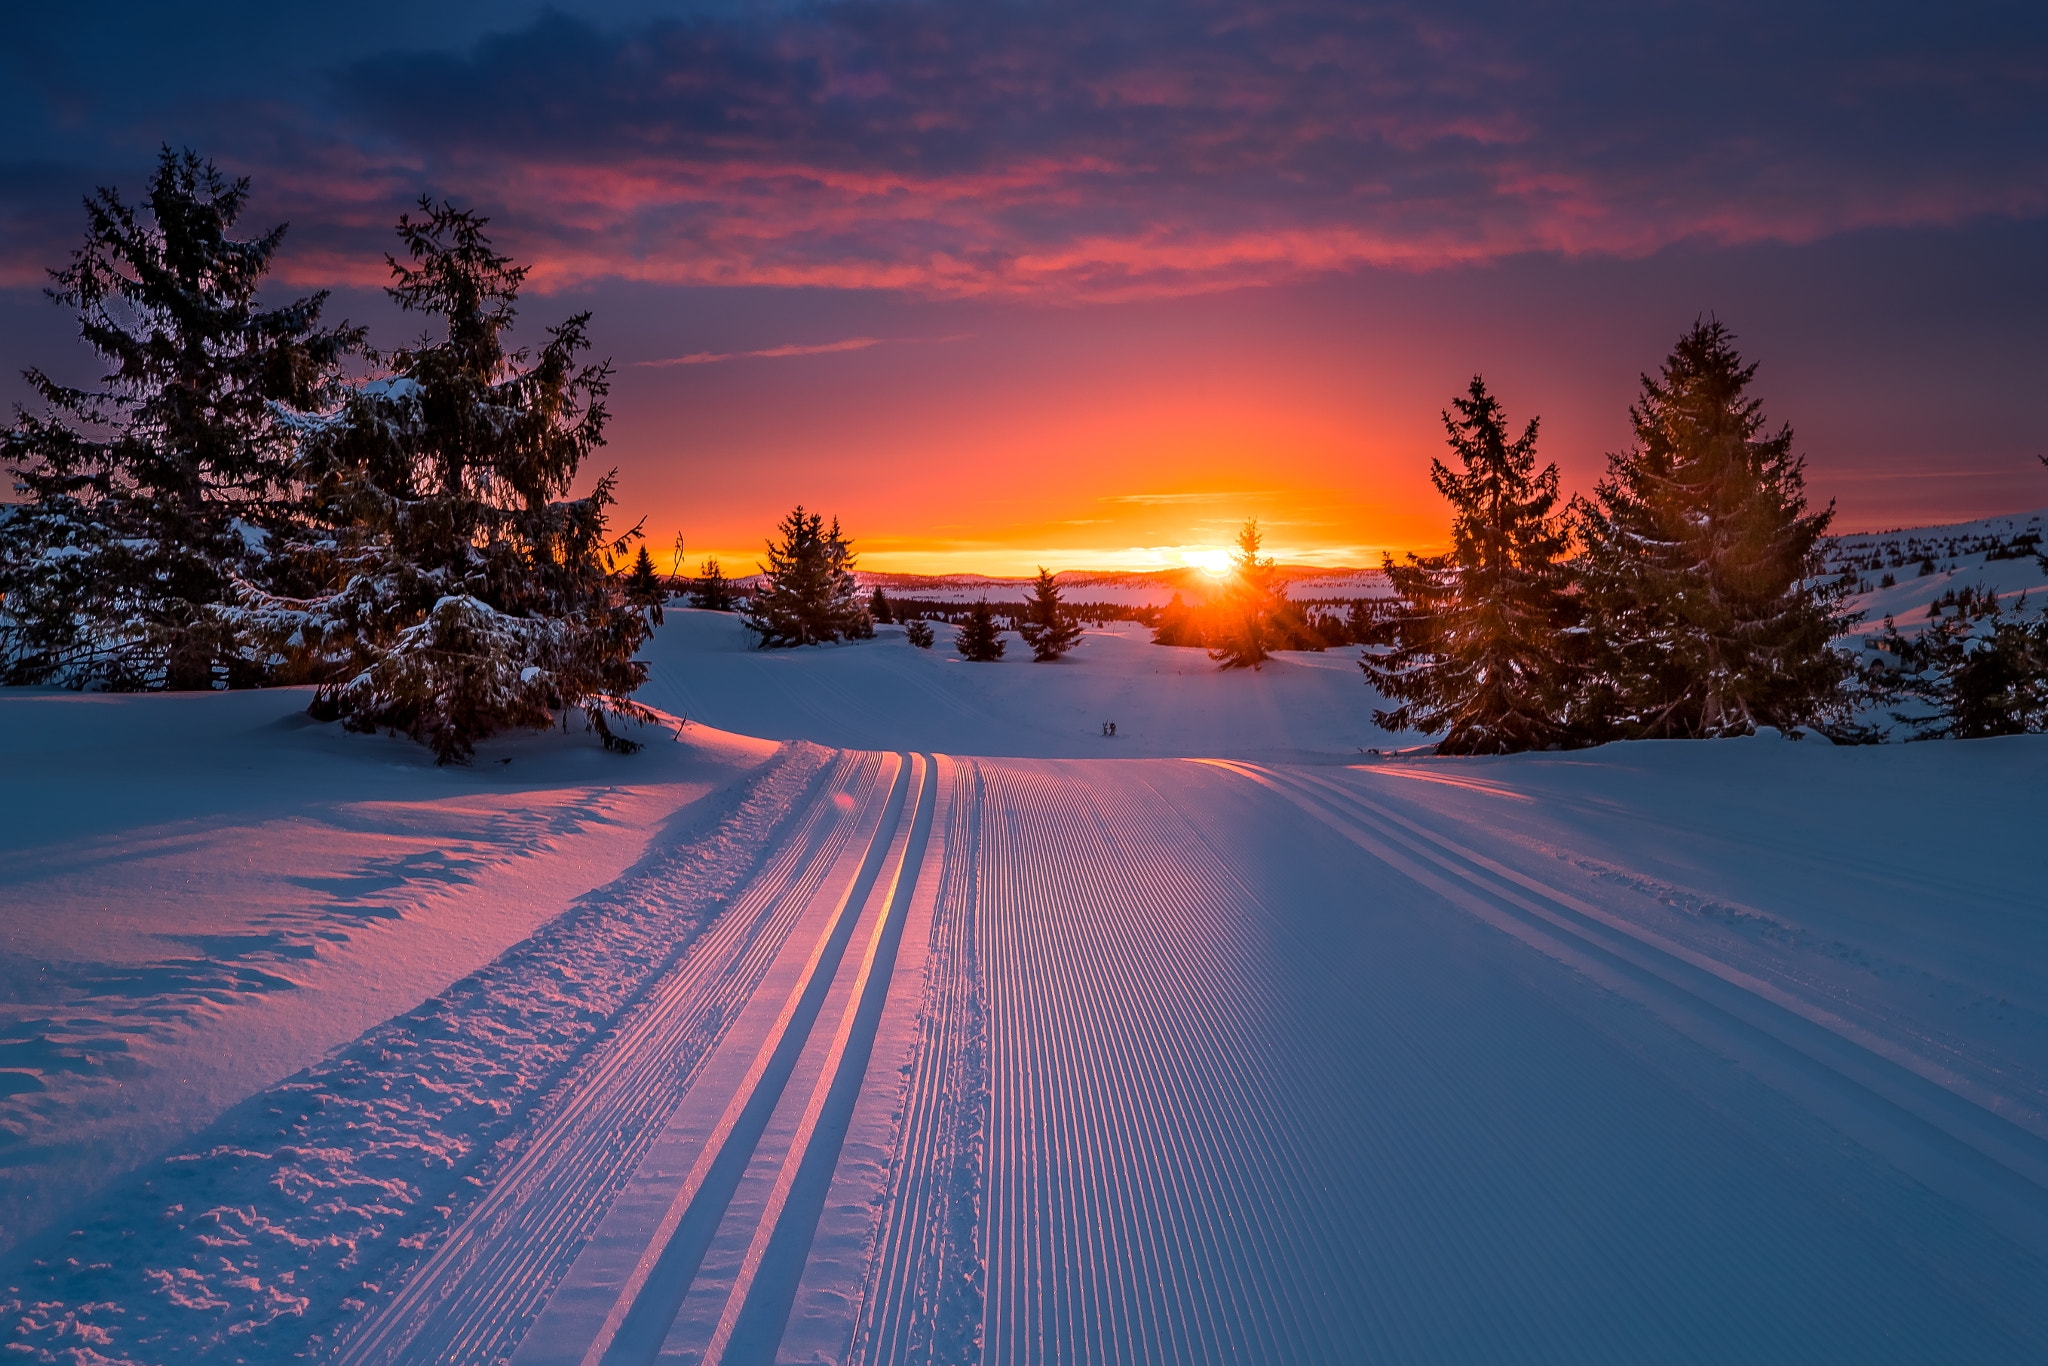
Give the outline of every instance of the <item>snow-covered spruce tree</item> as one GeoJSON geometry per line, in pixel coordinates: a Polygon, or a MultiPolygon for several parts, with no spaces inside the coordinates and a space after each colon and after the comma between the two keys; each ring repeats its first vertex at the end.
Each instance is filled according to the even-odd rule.
{"type": "Polygon", "coordinates": [[[1039,566],[1032,599],[1019,633],[1033,651],[1035,662],[1056,661],[1073,648],[1083,634],[1081,625],[1065,609],[1053,577],[1043,566],[1039,566]]]}
{"type": "Polygon", "coordinates": [[[906,623],[905,636],[908,643],[918,648],[927,650],[933,647],[935,637],[932,629],[928,623],[921,619],[913,619],[906,623]]]}
{"type": "Polygon", "coordinates": [[[695,604],[701,610],[730,611],[733,605],[733,597],[728,580],[723,575],[719,560],[714,556],[703,561],[693,596],[695,604]]]}
{"type": "Polygon", "coordinates": [[[781,539],[767,542],[767,560],[761,567],[765,582],[743,608],[745,626],[757,636],[757,649],[828,643],[843,638],[868,638],[874,634],[866,608],[859,602],[857,582],[852,571],[856,557],[835,518],[827,528],[821,514],[806,514],[800,504],[777,527],[781,539]]]}
{"type": "Polygon", "coordinates": [[[291,523],[292,418],[334,402],[341,358],[361,344],[361,329],[321,326],[325,292],[267,309],[256,298],[286,230],[281,225],[252,240],[231,235],[249,196],[247,179],[228,180],[196,153],[165,148],[139,205],[129,205],[110,187],[87,198],[88,235],[47,294],[77,312],[82,338],[109,367],[96,390],[71,389],[34,368],[24,376],[44,404],[41,416],[21,411],[0,443],[21,501],[0,532],[0,681],[80,687],[198,689],[263,683],[268,671],[241,644],[221,608],[233,604],[236,579],[271,580],[273,541],[291,523]]]}
{"type": "Polygon", "coordinates": [[[1570,546],[1563,516],[1553,515],[1560,497],[1557,466],[1534,467],[1539,420],[1532,418],[1520,437],[1511,441],[1504,409],[1476,375],[1467,393],[1442,414],[1448,441],[1462,468],[1432,461],[1432,481],[1452,507],[1451,548],[1443,555],[1384,561],[1396,598],[1391,610],[1366,624],[1369,648],[1359,662],[1372,686],[1401,705],[1373,713],[1382,729],[1443,733],[1438,748],[1444,754],[1494,754],[1542,748],[1565,741],[1569,690],[1564,633],[1573,614],[1563,557],[1570,546]]]}
{"type": "Polygon", "coordinates": [[[1278,581],[1272,558],[1260,558],[1261,537],[1255,517],[1240,529],[1228,589],[1210,614],[1213,623],[1206,634],[1210,657],[1226,669],[1242,667],[1261,668],[1274,649],[1290,647],[1297,632],[1293,628],[1283,588],[1278,581]]]}
{"type": "Polygon", "coordinates": [[[246,618],[319,685],[310,711],[363,732],[387,727],[431,746],[441,763],[467,761],[478,739],[512,728],[544,729],[576,707],[611,749],[638,748],[612,733],[607,717],[649,715],[629,697],[646,676],[634,654],[650,628],[608,568],[637,532],[610,537],[605,510],[613,500],[609,473],[581,499],[567,496],[586,458],[604,441],[609,366],[578,361],[587,344],[587,312],[550,329],[538,352],[506,349],[524,269],[493,250],[481,216],[424,199],[397,227],[407,260],[388,257],[395,302],[440,324],[408,349],[372,357],[387,373],[354,389],[336,412],[303,426],[299,470],[319,534],[292,548],[319,585],[295,600],[245,589],[246,618]]]}
{"type": "Polygon", "coordinates": [[[1789,425],[1765,435],[1760,403],[1745,393],[1757,366],[1743,363],[1722,323],[1704,319],[1682,337],[1656,377],[1643,375],[1641,399],[1630,410],[1638,444],[1610,460],[1593,500],[1574,500],[1576,524],[1583,546],[1579,572],[1590,656],[1579,692],[1573,726],[1587,739],[1611,736],[1691,738],[1749,734],[1761,723],[1785,729],[1823,724],[1833,716],[1852,665],[1829,644],[1851,620],[1839,610],[1841,586],[1822,574],[1817,548],[1834,511],[1807,512],[1801,458],[1794,456],[1789,425]]]}
{"type": "Polygon", "coordinates": [[[993,662],[1002,658],[1006,643],[1001,637],[1001,631],[985,598],[978,602],[956,632],[955,647],[963,660],[974,662],[993,662]]]}

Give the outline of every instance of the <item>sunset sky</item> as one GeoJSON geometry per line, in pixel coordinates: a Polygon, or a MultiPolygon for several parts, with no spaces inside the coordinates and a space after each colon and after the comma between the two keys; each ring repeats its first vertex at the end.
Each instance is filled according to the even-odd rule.
{"type": "Polygon", "coordinates": [[[1446,517],[1426,474],[1443,441],[1437,412],[1479,371],[1580,491],[1624,442],[1636,379],[1701,312],[1736,331],[1771,419],[1793,424],[1815,502],[1837,501],[1841,530],[1955,519],[2047,506],[2048,11],[2038,4],[1135,4],[926,0],[764,5],[350,3],[307,14],[232,0],[206,5],[86,3],[11,12],[0,55],[0,366],[13,401],[23,364],[88,378],[71,321],[39,289],[82,235],[81,196],[100,183],[138,194],[160,143],[191,146],[254,182],[248,230],[290,221],[277,290],[334,287],[332,314],[368,322],[385,345],[411,334],[379,291],[397,213],[424,192],[489,213],[499,246],[533,267],[521,319],[533,330],[590,307],[598,352],[616,364],[611,445],[625,520],[643,517],[664,566],[673,536],[743,572],[792,502],[838,515],[872,569],[992,571],[1175,564],[1257,514],[1283,561],[1354,565],[1442,539],[1446,517]]]}

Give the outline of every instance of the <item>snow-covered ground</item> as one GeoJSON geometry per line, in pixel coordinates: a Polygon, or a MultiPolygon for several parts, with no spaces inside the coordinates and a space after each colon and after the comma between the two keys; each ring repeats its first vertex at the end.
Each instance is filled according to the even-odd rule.
{"type": "Polygon", "coordinates": [[[1385,702],[1367,689],[1354,649],[1280,653],[1259,671],[1218,669],[1203,650],[1154,646],[1149,629],[1131,622],[1089,629],[1074,652],[1058,662],[1037,663],[1016,633],[1006,633],[1004,659],[967,663],[952,649],[954,630],[938,624],[930,651],[908,646],[900,627],[878,627],[876,640],[798,651],[757,651],[734,614],[671,610],[668,623],[648,651],[653,676],[641,695],[659,708],[736,733],[854,748],[940,750],[953,753],[1056,758],[1211,756],[1309,763],[1355,760],[1365,750],[1418,745],[1424,736],[1380,731],[1370,717],[1385,702]],[[1103,735],[1103,722],[1117,725],[1114,739],[1103,735]]]}
{"type": "Polygon", "coordinates": [[[968,664],[893,634],[834,649],[749,653],[731,617],[681,611],[655,641],[647,701],[691,722],[629,758],[560,734],[486,746],[473,770],[436,770],[412,747],[304,723],[301,695],[87,698],[0,692],[6,958],[17,1246],[0,1261],[9,1342],[26,1360],[958,1362],[2030,1361],[2048,1352],[2048,911],[2035,845],[2048,813],[2048,736],[1846,749],[1773,737],[1463,760],[1363,754],[1417,743],[1376,731],[1353,651],[1285,656],[1255,675],[1109,628],[1060,664],[968,664]]]}
{"type": "Polygon", "coordinates": [[[2033,613],[2048,607],[2048,573],[2037,553],[2048,549],[2048,510],[1958,524],[1839,536],[1828,543],[1827,556],[1832,572],[1850,571],[1858,576],[1857,590],[1845,604],[1864,618],[1849,631],[1852,641],[1882,630],[1887,616],[1907,635],[1924,628],[1930,606],[1941,596],[1968,588],[1993,594],[2008,611],[2022,604],[2033,613]],[[1887,575],[1895,581],[1888,587],[1882,581],[1887,575]]]}
{"type": "Polygon", "coordinates": [[[469,769],[436,769],[427,751],[401,740],[349,735],[306,719],[307,690],[148,697],[0,690],[0,1086],[0,1250],[240,1101],[449,986],[632,865],[657,835],[691,828],[698,810],[773,754],[773,744],[695,730],[691,746],[661,745],[627,767],[579,733],[493,741],[469,769]]]}

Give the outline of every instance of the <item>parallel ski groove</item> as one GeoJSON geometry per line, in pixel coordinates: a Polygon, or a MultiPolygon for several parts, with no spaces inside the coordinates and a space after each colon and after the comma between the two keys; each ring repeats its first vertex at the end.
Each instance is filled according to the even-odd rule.
{"type": "Polygon", "coordinates": [[[773,1356],[760,1342],[735,1344],[734,1337],[746,1319],[757,1338],[780,1337],[819,1210],[794,1198],[800,1177],[809,1177],[821,1200],[865,1071],[889,983],[897,940],[923,861],[922,840],[929,838],[933,778],[931,761],[922,755],[911,755],[908,792],[869,903],[880,902],[819,1073],[711,1339],[701,1359],[705,1366],[719,1366],[729,1358],[773,1356]],[[795,1266],[785,1267],[780,1286],[761,1274],[772,1245],[795,1266]]]}
{"type": "Polygon", "coordinates": [[[1422,828],[1348,787],[1311,775],[1280,772],[1234,761],[1202,760],[1267,786],[1358,843],[1380,842],[1382,855],[1415,860],[1410,876],[1455,878],[1447,889],[1454,902],[1615,989],[1701,1020],[1706,1036],[1733,1045],[1765,1079],[1784,1063],[1743,1043],[1745,1033],[1832,1077],[1842,1090],[1832,1097],[1802,1093],[1804,1103],[1825,1106],[1828,1118],[1950,1196],[1963,1202],[2026,1245],[2034,1242],[2032,1221],[2005,1217],[2015,1196],[2038,1207],[2048,1195],[2048,1152],[2031,1131],[2032,1112],[2015,1102],[2009,1107],[1938,1068],[1778,988],[1704,956],[1422,828]],[[1935,1155],[1936,1168],[1926,1166],[1927,1140],[1934,1135],[2001,1171],[2012,1184],[2002,1189],[1968,1166],[1935,1155]]]}
{"type": "Polygon", "coordinates": [[[673,1304],[651,1310],[639,1300],[686,1218],[701,1217],[714,1226],[732,1191],[727,1187],[712,1188],[712,1170],[735,1162],[743,1171],[745,1155],[753,1150],[815,1020],[845,943],[881,863],[887,839],[893,839],[896,827],[886,813],[894,805],[900,818],[903,785],[909,767],[898,755],[881,755],[885,794],[867,836],[867,850],[828,915],[814,947],[752,1060],[749,1069],[677,1191],[581,1359],[586,1366],[653,1358],[676,1311],[673,1304]],[[648,1319],[644,1335],[623,1333],[630,1319],[648,1319]]]}
{"type": "Polygon", "coordinates": [[[929,846],[918,889],[932,936],[918,1042],[874,1253],[849,1360],[867,1366],[892,1366],[966,1359],[947,1356],[947,1333],[948,1290],[958,1294],[971,1273],[954,1264],[950,1227],[962,1213],[955,1203],[972,1201],[972,1193],[954,1187],[960,1166],[974,1155],[960,1152],[963,1106],[979,1106],[968,1053],[980,1045],[968,1035],[979,998],[972,965],[980,771],[970,763],[945,763],[950,789],[940,797],[945,837],[929,846]]]}
{"type": "Polygon", "coordinates": [[[623,1173],[629,1172],[733,1014],[752,992],[800,908],[853,824],[822,794],[873,785],[874,766],[844,755],[819,781],[819,796],[735,901],[698,935],[640,1005],[557,1090],[549,1112],[524,1139],[522,1153],[384,1310],[346,1344],[338,1360],[346,1366],[395,1361],[464,1361],[494,1355],[530,1319],[574,1249],[588,1233],[623,1173]]]}
{"type": "Polygon", "coordinates": [[[982,946],[992,1025],[990,1191],[985,1238],[989,1274],[985,1361],[1340,1361],[1356,1350],[1364,1329],[1344,1306],[1304,1299],[1304,1255],[1341,1272],[1345,1258],[1324,1243],[1301,1201],[1307,1178],[1293,1157],[1284,1119],[1243,1084],[1238,1044],[1255,1026],[1229,965],[1240,934],[1226,913],[1226,877],[1150,804],[1103,805],[1093,794],[1036,774],[994,773],[983,845],[982,946]]]}

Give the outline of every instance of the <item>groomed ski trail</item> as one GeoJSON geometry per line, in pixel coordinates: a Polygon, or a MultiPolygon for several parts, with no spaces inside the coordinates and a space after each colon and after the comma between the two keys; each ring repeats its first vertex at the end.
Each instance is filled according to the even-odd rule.
{"type": "Polygon", "coordinates": [[[1941,1195],[1962,1205],[2039,1256],[2048,1257],[2048,1119],[2033,1096],[1994,1089],[1795,993],[1513,868],[1417,821],[1355,787],[1313,773],[1203,760],[1261,784],[1477,918],[1651,1010],[1667,1023],[1730,1058],[1941,1195]]]}
{"type": "Polygon", "coordinates": [[[727,1028],[749,1001],[804,908],[857,837],[857,811],[887,791],[881,756],[842,754],[786,840],[652,992],[643,1006],[593,1050],[587,1063],[559,1089],[546,1117],[518,1140],[520,1155],[384,1309],[349,1340],[337,1360],[347,1366],[413,1362],[493,1360],[518,1340],[628,1175],[727,1028]]]}
{"type": "MultiPolygon", "coordinates": [[[[675,1358],[711,1362],[771,1362],[802,1291],[803,1272],[827,1210],[827,1196],[861,1097],[908,918],[924,878],[945,761],[921,755],[880,755],[875,780],[850,811],[842,846],[812,862],[825,871],[804,893],[780,953],[735,1016],[517,1351],[513,1361],[607,1366],[675,1358]]],[[[839,1286],[844,1330],[821,1329],[842,1341],[851,1336],[853,1303],[839,1286]]]]}
{"type": "Polygon", "coordinates": [[[1971,1104],[1970,1123],[2005,1128],[2016,1172],[1933,1125],[1955,1114],[1907,1114],[1839,1062],[1786,1076],[1792,1046],[1741,1013],[1767,1007],[1955,1101],[1954,1095],[1804,1015],[1727,980],[1740,970],[1665,955],[1699,981],[1628,960],[1654,947],[1488,867],[1484,856],[1389,810],[1373,817],[1317,772],[1180,762],[1110,764],[971,760],[975,810],[955,816],[955,839],[972,844],[945,885],[919,1046],[851,1361],[881,1363],[1892,1361],[2028,1359],[2046,1347],[2025,1128],[1971,1104]],[[1575,914],[1623,943],[1572,940],[1512,898],[1575,914]],[[976,1264],[948,1259],[952,1212],[980,1203],[976,1264]],[[1923,1181],[1928,1143],[1959,1182],[1923,1181]],[[961,1180],[960,1154],[979,1152],[978,1184],[961,1180]],[[984,1132],[970,1113],[985,1064],[984,1132]],[[1923,1152],[1877,1141],[1905,1133],[1923,1152]],[[958,1321],[986,1295],[979,1324],[958,1321]]]}

